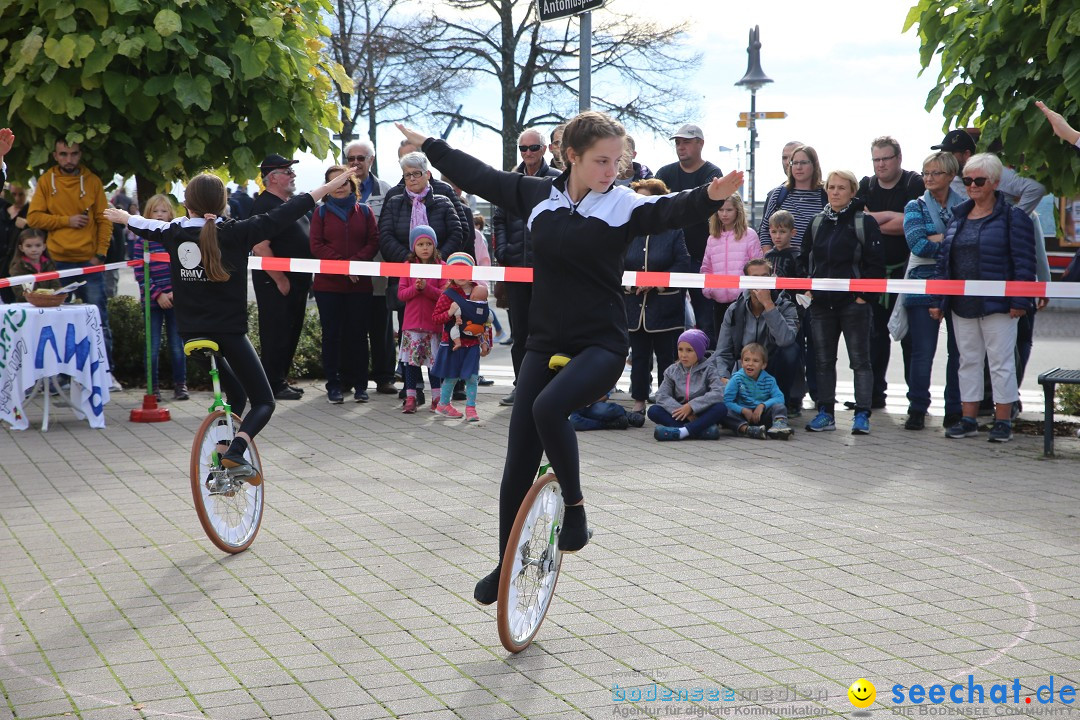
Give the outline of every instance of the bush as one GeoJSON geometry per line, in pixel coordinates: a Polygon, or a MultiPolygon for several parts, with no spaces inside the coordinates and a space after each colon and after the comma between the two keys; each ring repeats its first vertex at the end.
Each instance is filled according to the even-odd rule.
{"type": "Polygon", "coordinates": [[[1071,385],[1059,384],[1056,389],[1056,397],[1058,409],[1069,415],[1080,416],[1080,385],[1071,385]]]}
{"type": "MultiPolygon", "coordinates": [[[[109,299],[109,322],[113,337],[114,376],[123,384],[130,387],[143,387],[146,381],[145,360],[146,347],[144,314],[140,300],[130,296],[117,296],[109,299]]],[[[302,332],[289,375],[298,378],[323,378],[321,358],[321,330],[317,310],[308,307],[302,332]]],[[[210,385],[208,367],[189,359],[187,367],[188,386],[197,389],[208,389],[210,385]]],[[[253,302],[248,303],[248,335],[256,351],[260,353],[257,305],[253,302]]],[[[159,360],[159,379],[162,387],[171,387],[171,358],[164,345],[167,341],[163,334],[163,348],[159,360]]]]}

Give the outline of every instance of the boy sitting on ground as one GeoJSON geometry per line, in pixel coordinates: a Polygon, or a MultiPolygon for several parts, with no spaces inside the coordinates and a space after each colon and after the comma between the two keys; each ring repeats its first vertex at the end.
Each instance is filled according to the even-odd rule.
{"type": "Polygon", "coordinates": [[[725,387],[724,402],[729,412],[723,424],[739,435],[758,439],[789,439],[792,433],[787,421],[787,411],[784,396],[774,378],[765,371],[769,354],[763,345],[756,343],[751,343],[743,348],[741,356],[741,369],[733,374],[725,387]]]}

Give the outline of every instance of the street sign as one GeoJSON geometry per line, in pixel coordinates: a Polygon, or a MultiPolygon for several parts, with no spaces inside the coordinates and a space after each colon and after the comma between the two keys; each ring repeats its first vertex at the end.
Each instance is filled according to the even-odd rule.
{"type": "Polygon", "coordinates": [[[547,22],[569,17],[601,8],[607,0],[537,0],[540,22],[547,22]]]}
{"type": "Polygon", "coordinates": [[[751,116],[755,119],[782,119],[787,117],[787,112],[771,111],[761,111],[759,112],[741,112],[739,117],[741,121],[749,120],[751,116]]]}

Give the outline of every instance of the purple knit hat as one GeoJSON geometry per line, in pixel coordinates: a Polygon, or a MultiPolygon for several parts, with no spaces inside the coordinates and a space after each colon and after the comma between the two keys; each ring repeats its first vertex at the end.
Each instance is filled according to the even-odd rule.
{"type": "Polygon", "coordinates": [[[698,362],[703,362],[705,359],[705,355],[708,345],[708,337],[704,332],[698,329],[691,329],[682,333],[678,339],[679,343],[686,342],[693,348],[697,355],[698,362]]]}

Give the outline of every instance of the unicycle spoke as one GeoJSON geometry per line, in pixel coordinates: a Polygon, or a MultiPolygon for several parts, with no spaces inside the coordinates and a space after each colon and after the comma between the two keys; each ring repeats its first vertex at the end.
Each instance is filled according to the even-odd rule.
{"type": "MultiPolygon", "coordinates": [[[[197,432],[192,453],[192,490],[197,512],[205,533],[218,548],[231,553],[241,552],[251,544],[261,524],[263,505],[263,484],[255,485],[232,478],[220,464],[215,450],[222,444],[228,445],[233,438],[227,419],[221,410],[210,414],[197,432]]],[[[251,442],[245,457],[256,468],[261,470],[257,451],[251,442]]],[[[238,423],[240,419],[233,417],[234,423],[238,423]]]]}

